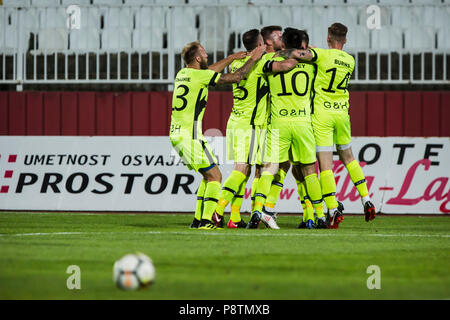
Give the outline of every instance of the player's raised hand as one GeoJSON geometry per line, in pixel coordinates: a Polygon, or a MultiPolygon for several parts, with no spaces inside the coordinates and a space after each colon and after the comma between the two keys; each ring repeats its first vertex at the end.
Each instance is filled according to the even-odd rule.
{"type": "Polygon", "coordinates": [[[234,60],[242,59],[246,57],[247,56],[247,52],[245,51],[241,51],[237,52],[231,55],[231,58],[234,60]]]}
{"type": "Polygon", "coordinates": [[[261,46],[257,46],[250,54],[251,58],[256,61],[257,60],[259,60],[265,52],[266,48],[266,45],[259,45],[261,46]]]}

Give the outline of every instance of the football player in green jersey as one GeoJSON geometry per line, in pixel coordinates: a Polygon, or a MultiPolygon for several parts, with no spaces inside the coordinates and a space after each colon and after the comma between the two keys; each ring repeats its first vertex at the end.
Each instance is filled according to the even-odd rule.
{"type": "MultiPolygon", "coordinates": [[[[276,216],[274,209],[276,203],[283,187],[284,180],[290,167],[289,161],[280,164],[279,169],[274,179],[262,213],[266,219],[263,220],[268,227],[278,229],[276,222],[276,216]]],[[[282,39],[282,26],[272,25],[270,26],[266,26],[261,29],[261,34],[266,45],[266,52],[273,56],[276,52],[280,52],[284,47],[282,39]]],[[[255,198],[256,186],[258,183],[261,175],[263,162],[262,159],[262,154],[258,154],[258,159],[255,172],[255,177],[252,183],[251,192],[251,210],[252,212],[255,198]]],[[[259,153],[263,153],[265,140],[265,135],[267,128],[268,118],[266,122],[262,127],[261,145],[259,149],[259,153]]],[[[286,52],[280,54],[287,57],[290,54],[286,52]]],[[[270,92],[268,97],[270,101],[270,92]]]]}
{"type": "MultiPolygon", "coordinates": [[[[274,209],[283,187],[284,180],[288,171],[290,168],[290,161],[287,161],[280,164],[279,169],[273,180],[271,188],[264,205],[262,209],[263,222],[270,227],[279,228],[276,224],[276,213],[274,209]]],[[[261,29],[261,33],[263,36],[266,46],[266,51],[270,53],[281,53],[284,46],[282,39],[282,28],[279,26],[266,26],[261,29]]],[[[301,170],[298,168],[291,171],[297,183],[299,196],[300,197],[303,209],[313,214],[312,206],[307,196],[302,183],[301,170]],[[306,200],[301,196],[306,195],[306,200]]],[[[259,180],[261,172],[262,162],[259,162],[257,167],[252,185],[252,211],[255,198],[254,196],[257,184],[259,180]]],[[[309,41],[306,36],[305,42],[301,45],[307,48],[309,41]]],[[[281,55],[289,55],[289,52],[285,52],[281,55]]],[[[309,215],[304,215],[305,219],[309,215]]],[[[264,149],[263,145],[260,150],[264,149]]],[[[262,132],[266,132],[266,128],[262,132]]],[[[260,140],[264,143],[264,139],[260,140]]],[[[257,159],[261,159],[260,155],[257,159]]]]}
{"type": "MultiPolygon", "coordinates": [[[[251,166],[255,164],[258,151],[261,128],[267,121],[267,99],[268,87],[263,70],[264,63],[274,54],[265,54],[252,68],[246,77],[238,83],[233,85],[233,109],[227,124],[227,159],[235,161],[234,169],[223,185],[221,195],[215,212],[212,218],[218,228],[223,228],[223,214],[226,207],[231,200],[231,216],[227,226],[231,228],[245,228],[246,226],[240,215],[240,206],[248,177],[251,172],[251,166]]],[[[250,52],[259,46],[263,46],[264,42],[259,30],[253,29],[244,33],[242,39],[246,50],[250,52]]],[[[273,63],[272,68],[274,72],[288,71],[296,66],[298,62],[294,59],[287,59],[273,63]]],[[[234,60],[231,65],[231,72],[235,72],[245,64],[250,57],[234,60]]]]}
{"type": "MultiPolygon", "coordinates": [[[[299,166],[304,177],[307,192],[316,211],[323,210],[322,197],[320,184],[315,171],[316,154],[314,136],[311,123],[311,91],[315,73],[314,65],[306,63],[297,63],[294,69],[287,72],[274,72],[272,67],[275,62],[284,59],[275,55],[274,58],[265,63],[264,70],[268,75],[268,80],[271,94],[270,117],[266,140],[266,150],[264,154],[264,169],[256,187],[255,202],[248,228],[257,228],[262,218],[262,209],[269,193],[273,179],[279,168],[279,164],[291,160],[294,164],[299,166]]],[[[302,45],[302,40],[306,33],[298,29],[288,28],[283,34],[282,39],[287,49],[299,49],[302,45]]],[[[311,218],[308,222],[313,228],[314,222],[311,218]]]]}
{"type": "Polygon", "coordinates": [[[206,229],[216,229],[215,224],[210,220],[218,201],[221,184],[221,173],[217,165],[217,160],[202,133],[202,120],[206,106],[208,94],[208,86],[226,83],[238,83],[245,77],[252,67],[261,57],[266,49],[264,45],[258,46],[249,54],[249,58],[245,64],[233,73],[223,74],[219,73],[235,59],[244,57],[247,53],[238,53],[230,56],[208,67],[207,60],[208,55],[199,42],[193,42],[186,45],[181,53],[186,66],[177,73],[175,80],[172,104],[172,112],[169,137],[172,145],[189,169],[200,172],[203,178],[197,192],[197,206],[194,220],[191,227],[206,229]]]}
{"type": "Polygon", "coordinates": [[[361,196],[366,222],[375,219],[376,215],[375,207],[371,201],[363,172],[359,164],[354,158],[351,147],[350,119],[348,114],[349,102],[348,82],[353,72],[355,64],[354,57],[343,51],[343,47],[346,42],[347,27],[340,23],[334,23],[328,29],[327,41],[329,49],[312,48],[301,52],[301,60],[314,62],[317,67],[317,76],[314,85],[314,92],[313,105],[314,111],[312,119],[317,148],[317,155],[320,167],[320,178],[324,200],[329,210],[330,227],[337,228],[343,217],[342,213],[338,208],[338,203],[336,199],[336,186],[332,169],[333,161],[332,157],[334,143],[341,160],[347,169],[351,178],[361,196]]]}

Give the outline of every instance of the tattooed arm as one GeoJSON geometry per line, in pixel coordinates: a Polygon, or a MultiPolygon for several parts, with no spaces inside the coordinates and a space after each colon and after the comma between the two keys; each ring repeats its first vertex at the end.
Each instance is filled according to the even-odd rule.
{"type": "Polygon", "coordinates": [[[246,63],[240,68],[233,73],[230,73],[221,75],[220,80],[219,78],[218,84],[229,83],[237,83],[244,79],[253,66],[255,62],[256,62],[260,59],[263,54],[265,50],[265,45],[261,46],[259,46],[256,48],[250,53],[250,57],[246,63]]]}
{"type": "Polygon", "coordinates": [[[216,72],[221,72],[232,62],[237,59],[241,59],[245,57],[246,56],[246,52],[245,51],[241,51],[233,54],[229,56],[224,59],[219,61],[214,64],[209,66],[208,69],[212,70],[216,72]]]}
{"type": "Polygon", "coordinates": [[[309,61],[313,60],[314,56],[314,54],[309,49],[305,50],[297,49],[283,49],[285,50],[281,50],[276,53],[276,56],[282,57],[286,59],[295,59],[305,61],[309,61]]]}
{"type": "Polygon", "coordinates": [[[297,49],[282,49],[284,50],[277,51],[275,55],[275,57],[282,57],[286,59],[288,59],[293,58],[294,52],[299,50],[297,49]]]}

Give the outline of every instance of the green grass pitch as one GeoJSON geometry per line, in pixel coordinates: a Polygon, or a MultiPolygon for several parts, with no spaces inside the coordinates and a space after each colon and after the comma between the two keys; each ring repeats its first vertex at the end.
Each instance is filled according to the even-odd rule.
{"type": "Polygon", "coordinates": [[[229,299],[236,300],[259,299],[282,300],[313,299],[450,299],[450,221],[449,217],[381,216],[367,224],[361,216],[347,215],[338,230],[296,230],[300,217],[281,215],[278,220],[281,230],[260,229],[256,230],[228,229],[209,231],[188,229],[193,216],[177,214],[97,214],[75,213],[26,213],[0,212],[0,299],[209,299],[229,299]],[[125,254],[141,251],[153,259],[157,274],[154,286],[135,292],[125,292],[116,288],[112,280],[113,262],[125,254]],[[78,265],[81,270],[81,290],[69,290],[65,284],[69,276],[66,272],[68,265],[78,265]],[[372,264],[380,267],[380,289],[368,289],[367,280],[372,274],[366,271],[372,264]]]}

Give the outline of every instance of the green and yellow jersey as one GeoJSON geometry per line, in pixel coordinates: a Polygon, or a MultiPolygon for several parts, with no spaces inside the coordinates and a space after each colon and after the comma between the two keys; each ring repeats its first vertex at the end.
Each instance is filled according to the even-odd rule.
{"type": "MultiPolygon", "coordinates": [[[[252,68],[245,78],[237,84],[233,84],[233,109],[229,119],[233,124],[233,126],[263,125],[267,119],[267,95],[269,90],[263,70],[263,68],[265,61],[273,56],[273,54],[265,54],[252,68]]],[[[233,73],[240,68],[251,58],[248,56],[243,59],[233,61],[230,67],[232,73],[233,73]]]]}
{"type": "Polygon", "coordinates": [[[177,74],[175,78],[172,105],[172,112],[170,130],[170,137],[183,136],[186,138],[197,139],[202,138],[202,121],[208,97],[208,86],[215,86],[220,78],[221,74],[209,69],[204,69],[182,68],[177,74]]]}
{"type": "Polygon", "coordinates": [[[349,54],[341,50],[335,49],[327,49],[315,48],[310,50],[314,56],[312,61],[317,65],[317,75],[314,83],[313,104],[313,112],[321,113],[324,112],[348,112],[349,104],[348,82],[353,72],[355,64],[354,58],[349,54]]]}
{"type": "MultiPolygon", "coordinates": [[[[294,68],[287,72],[268,73],[268,81],[270,89],[270,116],[271,122],[288,121],[294,121],[311,122],[311,95],[312,85],[315,74],[315,68],[312,64],[304,63],[298,63],[294,68]]],[[[284,61],[283,57],[276,57],[275,59],[266,62],[265,70],[270,70],[269,63],[276,61],[284,61]]]]}

